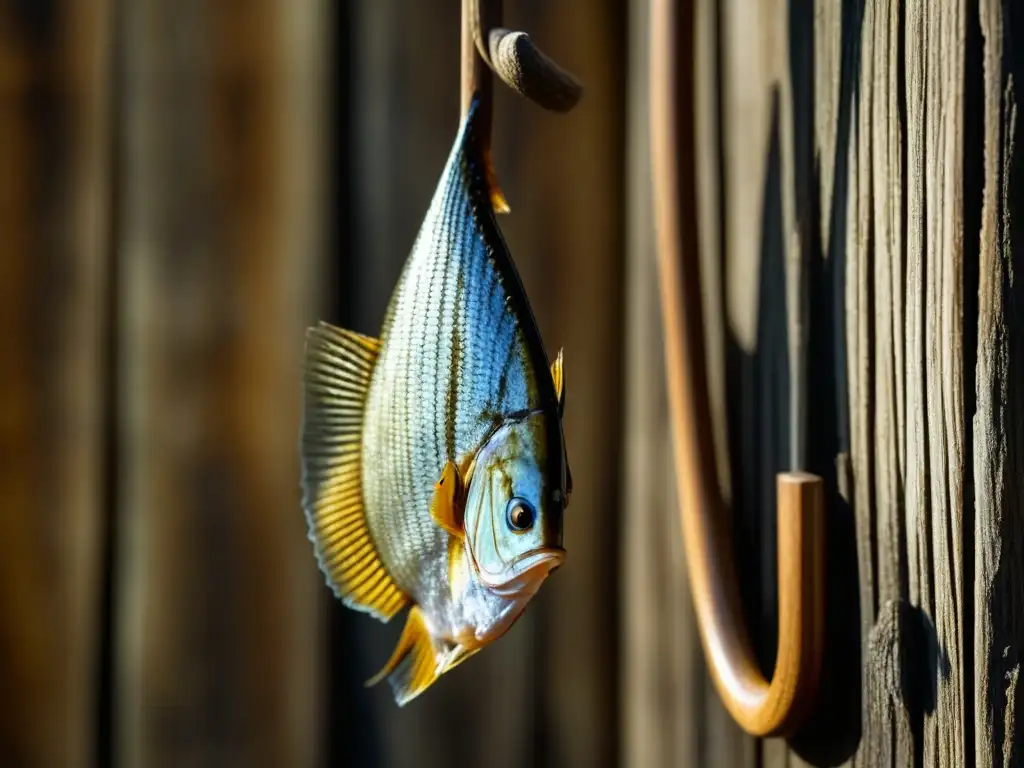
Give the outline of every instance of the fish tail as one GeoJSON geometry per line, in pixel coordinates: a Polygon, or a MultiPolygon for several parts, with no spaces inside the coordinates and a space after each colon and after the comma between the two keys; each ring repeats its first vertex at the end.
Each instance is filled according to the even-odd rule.
{"type": "Polygon", "coordinates": [[[409,612],[407,620],[401,636],[388,662],[379,673],[365,683],[367,687],[372,687],[387,677],[397,704],[403,706],[427,689],[435,682],[438,676],[437,655],[420,608],[414,605],[409,612]]]}
{"type": "Polygon", "coordinates": [[[305,357],[301,451],[303,497],[302,503],[318,562],[328,585],[348,607],[368,613],[386,623],[410,601],[393,580],[380,558],[368,528],[363,502],[361,465],[363,417],[370,380],[380,349],[380,341],[321,322],[318,326],[308,329],[305,357]]]}

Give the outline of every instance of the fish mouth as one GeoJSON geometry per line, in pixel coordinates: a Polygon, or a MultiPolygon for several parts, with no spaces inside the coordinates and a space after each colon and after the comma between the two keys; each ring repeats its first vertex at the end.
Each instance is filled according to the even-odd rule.
{"type": "Polygon", "coordinates": [[[515,560],[500,574],[492,574],[477,568],[478,576],[482,584],[495,594],[505,597],[516,596],[532,596],[539,588],[548,575],[564,562],[566,551],[559,547],[546,547],[526,553],[515,560]]]}

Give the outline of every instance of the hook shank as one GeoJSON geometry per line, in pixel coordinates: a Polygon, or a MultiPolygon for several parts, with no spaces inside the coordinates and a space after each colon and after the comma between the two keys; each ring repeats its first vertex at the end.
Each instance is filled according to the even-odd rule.
{"type": "Polygon", "coordinates": [[[723,527],[726,512],[717,483],[706,376],[696,207],[694,39],[694,3],[653,0],[651,18],[652,166],[665,349],[678,492],[689,579],[706,660],[720,696],[733,718],[749,733],[758,736],[790,734],[800,725],[817,693],[823,644],[823,485],[820,477],[804,473],[783,473],[777,477],[779,634],[776,667],[770,682],[763,677],[752,651],[740,604],[731,543],[723,527]]]}

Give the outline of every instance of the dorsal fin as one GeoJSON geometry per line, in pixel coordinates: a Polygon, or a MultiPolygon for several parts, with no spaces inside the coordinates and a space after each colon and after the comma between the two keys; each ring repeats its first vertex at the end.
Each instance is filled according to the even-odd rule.
{"type": "Polygon", "coordinates": [[[490,199],[493,210],[497,214],[506,214],[510,213],[510,207],[499,184],[496,172],[494,168],[492,154],[489,148],[484,152],[485,174],[490,192],[490,199]]]}
{"type": "MultiPolygon", "coordinates": [[[[555,360],[551,365],[551,373],[558,405],[559,418],[564,417],[565,397],[566,399],[563,357],[563,350],[561,347],[555,360]]],[[[567,458],[565,459],[566,481],[566,495],[565,506],[568,506],[568,498],[572,492],[572,477],[567,458]]]]}
{"type": "Polygon", "coordinates": [[[386,622],[410,601],[390,576],[375,547],[366,520],[363,504],[361,462],[363,416],[368,387],[380,348],[378,340],[322,323],[308,330],[305,360],[301,461],[302,465],[303,507],[319,564],[329,586],[347,606],[368,613],[386,622]]]}
{"type": "Polygon", "coordinates": [[[551,373],[555,392],[558,402],[559,416],[563,415],[565,400],[564,382],[563,359],[563,350],[561,347],[555,360],[551,365],[551,373]]]}

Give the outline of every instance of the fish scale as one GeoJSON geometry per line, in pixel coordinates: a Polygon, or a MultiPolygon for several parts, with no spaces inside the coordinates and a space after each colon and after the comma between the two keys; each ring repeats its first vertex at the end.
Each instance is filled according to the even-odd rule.
{"type": "MultiPolygon", "coordinates": [[[[478,447],[493,423],[479,417],[484,412],[504,413],[538,407],[529,397],[531,374],[526,357],[513,354],[520,328],[501,291],[502,275],[483,239],[484,234],[473,214],[473,202],[458,183],[437,190],[425,220],[434,224],[420,232],[393,298],[393,309],[381,334],[382,352],[369,387],[368,408],[373,413],[380,404],[407,403],[408,409],[382,408],[383,418],[367,425],[364,440],[363,484],[367,508],[395,510],[387,520],[368,513],[369,529],[396,582],[421,603],[437,602],[447,596],[446,568],[423,567],[424,559],[443,564],[447,557],[447,535],[433,524],[428,512],[434,486],[448,457],[458,463],[478,447]],[[463,368],[454,414],[447,414],[454,333],[464,359],[474,363],[463,368]],[[449,457],[440,427],[451,417],[455,425],[455,456],[449,457]],[[456,317],[455,308],[459,274],[462,282],[464,314],[456,317]],[[392,470],[398,467],[408,468],[397,483],[392,470]],[[501,366],[483,365],[499,356],[506,362],[501,366]],[[411,444],[403,437],[412,433],[411,444]]],[[[468,187],[474,168],[459,168],[460,154],[453,151],[442,177],[460,177],[468,187]]]]}
{"type": "Polygon", "coordinates": [[[494,217],[489,156],[474,129],[475,99],[465,118],[387,310],[379,340],[321,323],[307,332],[302,449],[303,503],[315,552],[328,584],[346,605],[386,621],[410,605],[405,627],[390,660],[372,682],[388,677],[399,705],[417,696],[437,678],[507,631],[552,569],[562,562],[562,512],[568,497],[568,470],[560,424],[564,395],[561,353],[550,367],[522,285],[494,217]]]}

